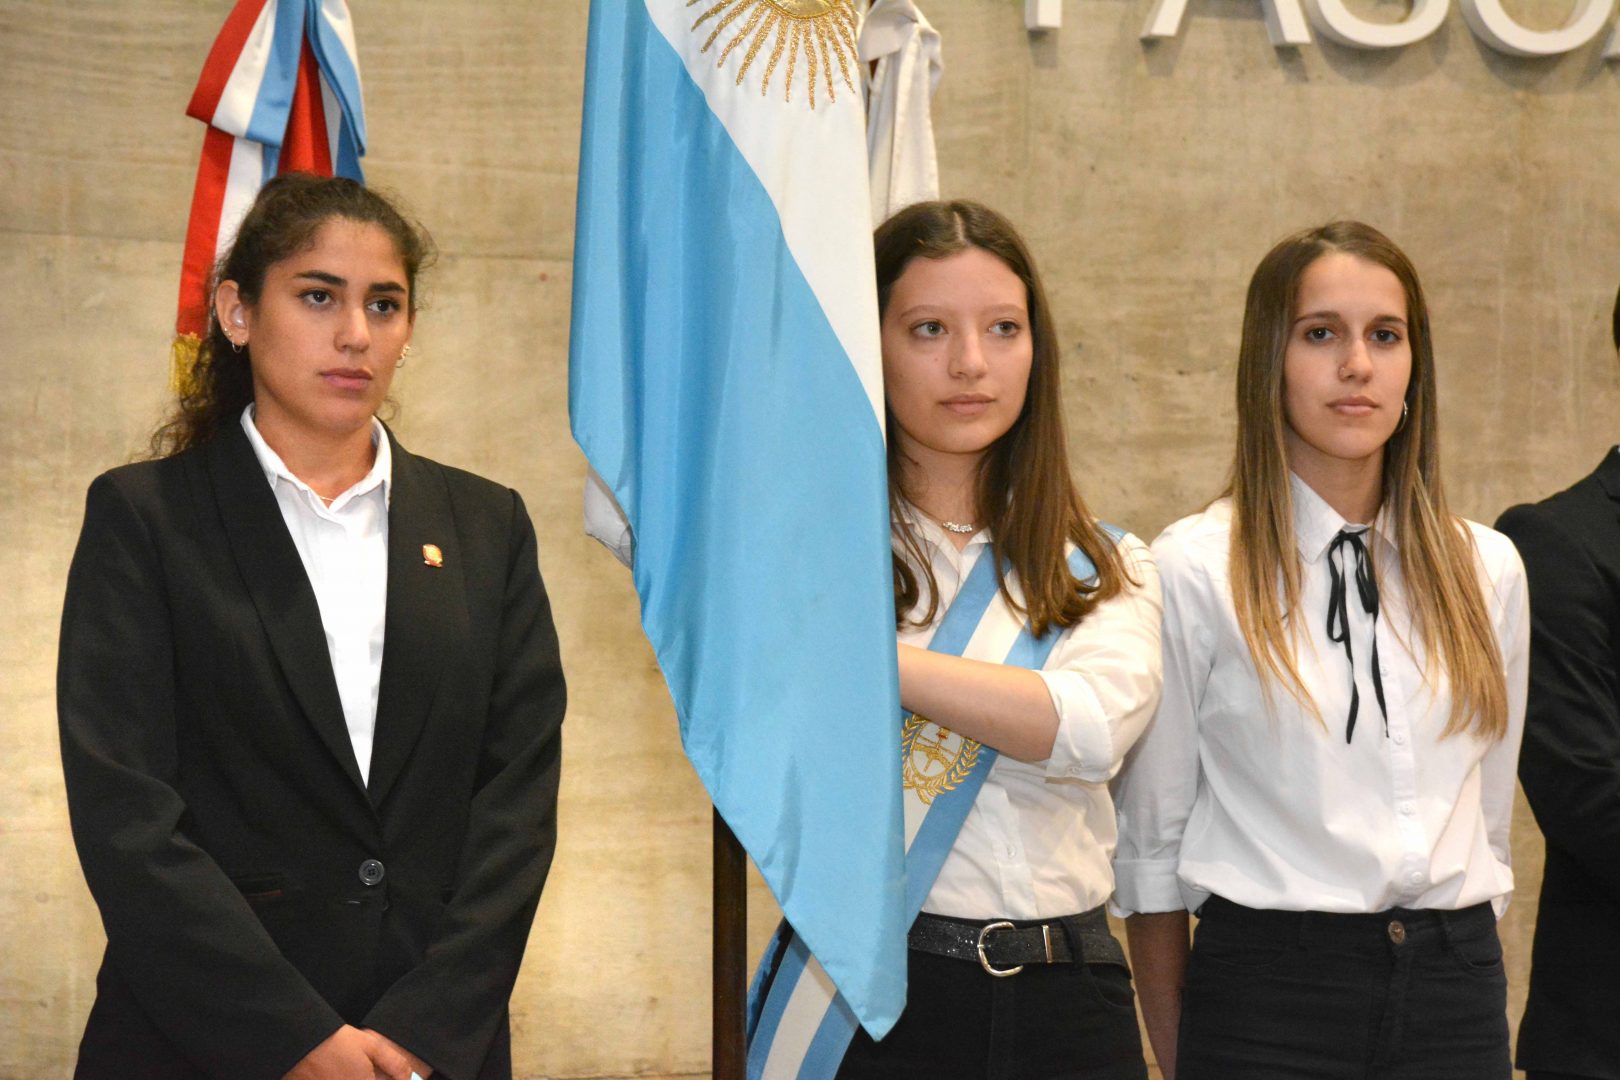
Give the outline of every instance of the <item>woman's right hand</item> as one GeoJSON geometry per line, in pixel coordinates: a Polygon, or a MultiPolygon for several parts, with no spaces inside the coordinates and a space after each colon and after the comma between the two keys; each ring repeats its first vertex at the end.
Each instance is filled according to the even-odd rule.
{"type": "Polygon", "coordinates": [[[285,1076],[285,1080],[410,1080],[413,1070],[402,1054],[372,1033],[344,1025],[311,1051],[285,1076]]]}

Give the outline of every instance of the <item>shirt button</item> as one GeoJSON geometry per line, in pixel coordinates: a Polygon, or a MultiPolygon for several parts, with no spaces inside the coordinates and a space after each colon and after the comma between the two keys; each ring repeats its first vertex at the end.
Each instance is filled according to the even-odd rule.
{"type": "Polygon", "coordinates": [[[1424,876],[1421,872],[1414,872],[1409,877],[1409,882],[1414,886],[1423,884],[1424,876]]]}
{"type": "Polygon", "coordinates": [[[1392,736],[1394,742],[1398,745],[1405,745],[1407,738],[1404,732],[1395,732],[1392,736]]]}
{"type": "Polygon", "coordinates": [[[1391,942],[1396,945],[1400,945],[1406,940],[1406,930],[1403,923],[1398,920],[1392,920],[1388,925],[1387,930],[1388,936],[1391,942]]]}
{"type": "Polygon", "coordinates": [[[1009,859],[1013,859],[1017,857],[1017,851],[1016,847],[1009,845],[1006,850],[1006,854],[1009,859]]]}
{"type": "Polygon", "coordinates": [[[381,883],[385,876],[385,869],[382,863],[375,859],[367,859],[361,863],[358,869],[358,875],[362,883],[369,887],[375,886],[381,883]]]}
{"type": "Polygon", "coordinates": [[[1399,807],[1399,812],[1403,815],[1409,816],[1413,814],[1415,809],[1414,804],[1410,802],[1402,802],[1399,807]]]}

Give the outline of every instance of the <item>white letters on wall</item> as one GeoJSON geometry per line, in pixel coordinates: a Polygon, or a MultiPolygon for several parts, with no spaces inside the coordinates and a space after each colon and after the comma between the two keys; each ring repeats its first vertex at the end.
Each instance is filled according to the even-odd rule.
{"type": "MultiPolygon", "coordinates": [[[[1270,42],[1277,47],[1297,47],[1311,44],[1310,25],[1339,44],[1366,49],[1399,48],[1423,40],[1440,27],[1448,12],[1449,0],[1414,0],[1410,14],[1398,23],[1371,22],[1351,12],[1344,0],[1261,0],[1270,42]]],[[[1465,20],[1474,33],[1494,49],[1513,56],[1540,57],[1568,53],[1590,42],[1613,17],[1617,0],[1575,0],[1575,8],[1566,25],[1554,31],[1530,31],[1506,12],[1502,0],[1460,0],[1465,20]]],[[[1189,0],[1154,0],[1140,35],[1143,40],[1176,38],[1182,31],[1189,0]]],[[[1620,26],[1613,31],[1602,54],[1606,60],[1620,59],[1620,26]]],[[[1043,4],[1056,0],[1038,0],[1043,4]]]]}
{"type": "MultiPolygon", "coordinates": [[[[1597,35],[1613,14],[1616,0],[1576,0],[1575,9],[1569,21],[1560,29],[1549,31],[1535,31],[1525,28],[1506,12],[1500,0],[1460,0],[1464,17],[1475,34],[1499,51],[1515,56],[1545,56],[1565,53],[1584,45],[1597,35]]],[[[1617,35],[1611,37],[1604,53],[1605,59],[1617,56],[1617,35]]]]}
{"type": "Polygon", "coordinates": [[[1025,0],[1025,28],[1032,31],[1040,31],[1056,29],[1061,26],[1061,0],[1025,0]]]}
{"type": "MultiPolygon", "coordinates": [[[[1381,23],[1368,21],[1352,13],[1342,0],[1303,0],[1311,21],[1322,34],[1344,45],[1367,49],[1395,48],[1412,44],[1432,34],[1442,23],[1447,13],[1448,0],[1416,0],[1408,17],[1397,23],[1381,23]]],[[[1612,4],[1615,0],[1590,0],[1612,4]]]]}
{"type": "MultiPolygon", "coordinates": [[[[1262,0],[1268,32],[1273,46],[1297,46],[1310,44],[1311,38],[1299,0],[1262,0]]],[[[1189,0],[1155,0],[1141,34],[1143,40],[1173,38],[1179,35],[1189,0]]]]}

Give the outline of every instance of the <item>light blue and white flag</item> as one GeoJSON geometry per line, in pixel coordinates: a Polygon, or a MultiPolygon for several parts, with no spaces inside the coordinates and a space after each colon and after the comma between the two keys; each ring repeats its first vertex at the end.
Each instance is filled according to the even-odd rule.
{"type": "Polygon", "coordinates": [[[882,390],[855,14],[846,0],[600,0],[591,9],[575,248],[570,375],[572,433],[630,521],[643,624],[670,686],[686,751],[718,808],[761,871],[793,925],[864,1027],[879,1037],[904,1007],[903,818],[894,725],[898,699],[882,417],[882,390]]]}

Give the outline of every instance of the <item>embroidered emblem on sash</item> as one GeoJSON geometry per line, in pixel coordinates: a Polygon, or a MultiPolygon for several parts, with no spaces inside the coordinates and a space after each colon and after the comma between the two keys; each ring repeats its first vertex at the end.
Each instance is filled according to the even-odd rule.
{"type": "Polygon", "coordinates": [[[901,737],[904,789],[916,792],[922,804],[929,805],[940,795],[955,788],[970,774],[978,760],[981,743],[944,728],[917,714],[909,714],[904,721],[901,737]]]}
{"type": "Polygon", "coordinates": [[[691,27],[695,32],[712,20],[712,27],[700,52],[708,52],[724,34],[731,34],[718,55],[717,66],[724,66],[733,51],[746,44],[735,78],[739,86],[765,45],[770,46],[761,84],[761,96],[767,92],[772,78],[785,56],[784,101],[792,101],[795,73],[801,54],[804,58],[808,103],[815,109],[818,77],[823,82],[827,100],[836,101],[833,66],[835,62],[852,100],[859,101],[851,72],[855,70],[857,18],[850,0],[687,0],[687,6],[708,5],[691,27]]]}

